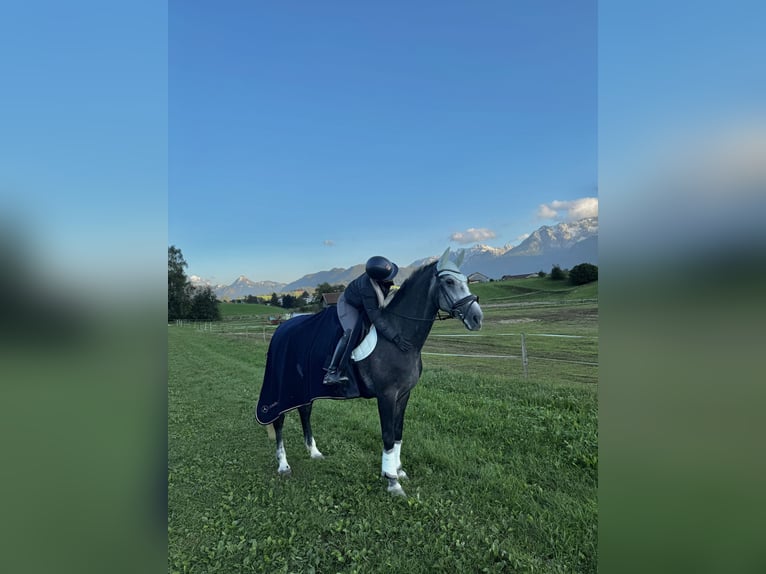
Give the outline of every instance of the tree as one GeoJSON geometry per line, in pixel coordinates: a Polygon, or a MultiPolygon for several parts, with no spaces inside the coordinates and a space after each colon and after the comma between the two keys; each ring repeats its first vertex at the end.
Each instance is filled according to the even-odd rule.
{"type": "Polygon", "coordinates": [[[296,297],[291,294],[285,294],[282,298],[282,307],[286,309],[290,309],[297,306],[297,301],[296,297]]]}
{"type": "Polygon", "coordinates": [[[572,268],[569,273],[569,279],[572,284],[576,285],[580,285],[592,282],[598,280],[598,266],[588,263],[581,263],[572,268]]]}
{"type": "Polygon", "coordinates": [[[542,270],[540,270],[537,275],[538,275],[539,278],[543,278],[546,277],[547,274],[542,270]]]}
{"type": "Polygon", "coordinates": [[[555,280],[562,280],[566,278],[566,274],[565,273],[558,264],[554,264],[552,268],[550,275],[550,279],[555,280]]]}
{"type": "Polygon", "coordinates": [[[168,321],[184,319],[212,321],[221,319],[219,302],[211,287],[207,286],[200,288],[195,288],[187,278],[184,269],[188,266],[180,249],[170,245],[168,249],[168,321]]]}
{"type": "Polygon", "coordinates": [[[191,304],[191,295],[193,289],[185,274],[184,270],[187,266],[182,254],[181,250],[171,245],[168,249],[168,321],[173,321],[186,318],[191,304]]]}
{"type": "Polygon", "coordinates": [[[192,297],[188,318],[192,320],[205,321],[216,321],[221,319],[221,315],[219,307],[219,301],[209,285],[201,288],[196,288],[192,297]]]}
{"type": "Polygon", "coordinates": [[[269,304],[272,306],[279,306],[279,299],[276,293],[274,292],[273,292],[270,299],[269,304]]]}

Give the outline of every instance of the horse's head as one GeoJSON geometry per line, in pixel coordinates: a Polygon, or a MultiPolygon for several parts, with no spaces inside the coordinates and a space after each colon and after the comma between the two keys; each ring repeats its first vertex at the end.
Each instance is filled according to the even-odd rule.
{"type": "Polygon", "coordinates": [[[478,330],[482,328],[483,314],[478,302],[478,297],[470,292],[467,277],[458,270],[463,257],[463,253],[459,256],[460,261],[454,263],[449,260],[449,249],[447,249],[437,264],[436,269],[436,278],[438,293],[438,304],[440,309],[448,313],[455,318],[460,318],[468,330],[478,330]]]}

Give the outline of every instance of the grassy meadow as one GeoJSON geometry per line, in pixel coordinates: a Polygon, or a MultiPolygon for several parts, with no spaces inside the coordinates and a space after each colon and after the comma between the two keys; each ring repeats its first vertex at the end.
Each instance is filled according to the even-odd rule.
{"type": "Polygon", "coordinates": [[[424,374],[409,400],[401,458],[411,480],[403,482],[408,498],[391,498],[380,475],[381,440],[375,401],[316,401],[312,421],[317,444],[326,459],[310,460],[304,447],[297,413],[286,417],[285,440],[292,477],[277,477],[274,444],[253,417],[263,373],[269,334],[263,317],[231,313],[211,330],[196,326],[169,326],[169,453],[169,572],[596,572],[597,559],[597,430],[598,330],[597,283],[577,287],[540,278],[473,285],[485,312],[485,327],[478,333],[469,333],[456,320],[437,321],[424,349],[424,374]],[[521,333],[525,334],[528,367],[526,379],[521,358],[521,333]]]}
{"type": "Polygon", "coordinates": [[[223,302],[219,305],[221,312],[222,320],[238,320],[253,317],[258,317],[281,314],[286,311],[280,308],[276,308],[268,305],[239,303],[223,302]]]}

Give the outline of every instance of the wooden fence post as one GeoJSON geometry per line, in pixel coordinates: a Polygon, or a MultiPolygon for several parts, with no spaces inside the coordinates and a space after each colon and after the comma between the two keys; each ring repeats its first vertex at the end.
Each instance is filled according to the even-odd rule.
{"type": "Polygon", "coordinates": [[[524,377],[525,381],[528,380],[528,359],[524,332],[521,335],[522,356],[522,360],[524,371],[524,377]]]}

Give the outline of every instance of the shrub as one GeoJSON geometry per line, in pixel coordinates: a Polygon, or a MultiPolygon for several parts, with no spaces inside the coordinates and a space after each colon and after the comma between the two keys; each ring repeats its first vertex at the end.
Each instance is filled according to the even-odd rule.
{"type": "Polygon", "coordinates": [[[598,280],[598,267],[595,265],[587,263],[582,263],[573,267],[569,273],[570,282],[575,285],[581,285],[598,280]]]}
{"type": "Polygon", "coordinates": [[[559,265],[554,265],[550,273],[550,279],[555,280],[562,280],[566,278],[566,274],[559,265]]]}

